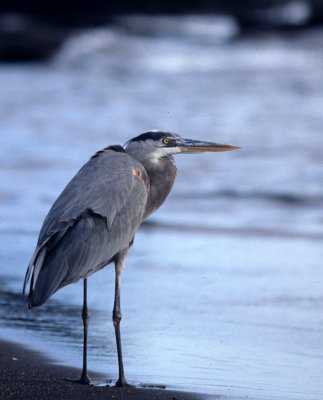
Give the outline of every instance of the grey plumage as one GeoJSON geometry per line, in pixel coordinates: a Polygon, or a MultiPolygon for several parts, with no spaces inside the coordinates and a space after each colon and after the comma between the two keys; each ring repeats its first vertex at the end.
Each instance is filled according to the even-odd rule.
{"type": "Polygon", "coordinates": [[[173,153],[195,153],[207,151],[223,151],[237,149],[233,146],[183,139],[177,134],[159,131],[150,131],[131,139],[124,148],[118,145],[108,147],[98,152],[86,163],[69,183],[54,203],[43,223],[37,244],[26,273],[24,289],[31,276],[30,288],[27,301],[30,308],[44,304],[58,289],[84,278],[84,303],[83,307],[84,335],[84,355],[82,383],[90,383],[87,375],[86,358],[87,328],[89,316],[86,299],[87,287],[87,277],[112,262],[115,262],[116,276],[115,301],[113,315],[117,344],[119,367],[119,378],[117,385],[126,386],[123,369],[119,324],[121,319],[120,298],[120,275],[128,250],[141,223],[164,202],[172,187],[176,176],[176,169],[173,153]]]}
{"type": "Polygon", "coordinates": [[[117,152],[108,148],[99,155],[90,159],[70,182],[52,206],[42,226],[34,256],[28,268],[27,277],[29,276],[33,265],[34,269],[28,301],[29,307],[41,305],[54,293],[62,287],[90,275],[111,261],[116,254],[128,247],[143,219],[149,186],[149,181],[141,164],[132,157],[123,152],[117,152]],[[134,169],[140,173],[134,173],[134,169]]]}

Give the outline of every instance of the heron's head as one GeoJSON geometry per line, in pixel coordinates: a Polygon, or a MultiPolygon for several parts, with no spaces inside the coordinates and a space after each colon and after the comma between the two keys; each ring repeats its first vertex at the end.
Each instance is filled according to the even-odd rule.
{"type": "Polygon", "coordinates": [[[162,157],[169,157],[175,154],[182,153],[187,154],[191,153],[214,152],[228,151],[238,149],[239,147],[226,144],[222,144],[211,142],[188,139],[184,139],[179,135],[174,133],[154,130],[142,134],[130,140],[126,144],[126,151],[139,160],[149,159],[152,161],[157,163],[162,157]]]}

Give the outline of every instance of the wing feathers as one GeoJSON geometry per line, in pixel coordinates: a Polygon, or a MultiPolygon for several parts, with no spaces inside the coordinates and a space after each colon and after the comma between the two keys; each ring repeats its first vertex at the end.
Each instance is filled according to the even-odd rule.
{"type": "Polygon", "coordinates": [[[70,182],[54,204],[45,220],[39,236],[38,245],[27,270],[24,287],[34,267],[28,302],[30,307],[42,304],[55,292],[61,287],[86,277],[110,262],[117,253],[127,248],[132,240],[138,227],[142,221],[147,200],[149,182],[133,175],[133,168],[144,168],[130,156],[124,153],[106,151],[101,155],[89,161],[70,182]]]}
{"type": "Polygon", "coordinates": [[[99,157],[89,160],[76,175],[67,186],[55,202],[44,222],[39,239],[42,242],[53,233],[61,229],[61,224],[68,224],[78,218],[88,209],[106,218],[108,227],[111,227],[114,219],[119,210],[123,207],[129,196],[135,183],[134,177],[131,171],[134,164],[140,164],[127,154],[111,151],[106,151],[99,157]]]}

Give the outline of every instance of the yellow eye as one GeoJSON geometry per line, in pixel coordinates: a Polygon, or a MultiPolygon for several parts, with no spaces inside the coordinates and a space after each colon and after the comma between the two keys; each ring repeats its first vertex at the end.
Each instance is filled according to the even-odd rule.
{"type": "Polygon", "coordinates": [[[163,144],[167,144],[165,145],[169,144],[169,139],[167,138],[165,138],[162,140],[163,144]]]}

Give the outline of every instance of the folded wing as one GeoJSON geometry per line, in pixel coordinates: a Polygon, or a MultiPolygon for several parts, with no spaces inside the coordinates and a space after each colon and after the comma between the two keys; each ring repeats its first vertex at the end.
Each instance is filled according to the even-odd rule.
{"type": "Polygon", "coordinates": [[[43,224],[34,254],[27,269],[23,290],[32,273],[28,303],[30,307],[42,304],[55,292],[60,288],[68,284],[88,276],[112,261],[115,255],[128,247],[142,221],[149,189],[149,180],[143,166],[128,154],[107,149],[86,163],[70,182],[52,206],[43,224]]]}

